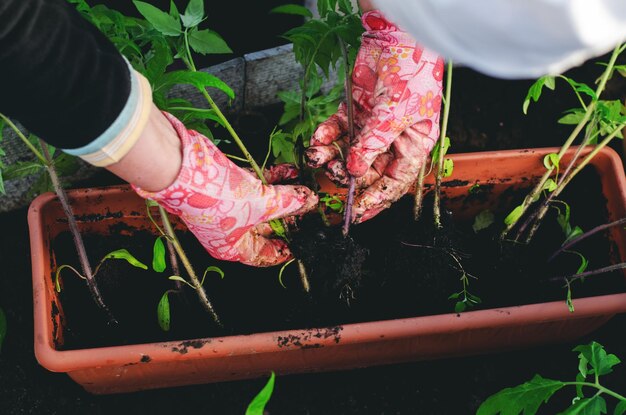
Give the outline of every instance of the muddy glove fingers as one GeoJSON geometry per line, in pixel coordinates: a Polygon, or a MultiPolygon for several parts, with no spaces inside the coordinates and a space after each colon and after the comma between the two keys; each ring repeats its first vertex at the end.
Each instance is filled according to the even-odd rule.
{"type": "Polygon", "coordinates": [[[363,14],[363,24],[366,30],[353,72],[353,96],[358,112],[370,112],[369,118],[365,121],[352,146],[347,157],[347,167],[349,172],[356,177],[364,176],[378,155],[387,151],[404,130],[418,122],[430,122],[432,137],[437,137],[443,73],[443,60],[436,54],[420,46],[407,34],[388,21],[377,10],[363,14]]]}
{"type": "MultiPolygon", "coordinates": [[[[290,254],[283,241],[276,239],[266,239],[257,232],[255,225],[282,217],[302,214],[317,207],[317,196],[309,189],[303,186],[265,185],[251,173],[235,165],[207,138],[193,130],[187,130],[181,122],[169,114],[165,114],[179,136],[182,146],[182,167],[176,180],[164,190],[157,192],[147,192],[135,187],[140,196],[154,200],[164,207],[167,211],[180,217],[190,230],[213,257],[224,260],[236,261],[255,266],[275,265],[289,258],[290,254]]],[[[277,176],[292,174],[290,169],[283,169],[277,176]]]]}
{"type": "Polygon", "coordinates": [[[347,133],[348,129],[347,124],[346,105],[342,102],[339,106],[337,112],[329,117],[327,120],[319,124],[311,138],[310,146],[325,146],[331,144],[347,133]]]}
{"type": "MultiPolygon", "coordinates": [[[[268,184],[272,184],[287,183],[294,180],[298,179],[299,175],[299,169],[295,165],[287,163],[273,165],[263,170],[263,175],[267,183],[268,184]]],[[[252,174],[256,177],[256,171],[251,167],[243,167],[243,169],[252,174]]]]}
{"type": "Polygon", "coordinates": [[[305,158],[307,161],[307,165],[312,168],[320,168],[333,160],[343,160],[348,150],[349,145],[348,140],[348,136],[344,135],[334,141],[329,145],[325,145],[311,146],[305,150],[305,158]]]}
{"type": "MultiPolygon", "coordinates": [[[[379,155],[368,169],[368,170],[363,176],[356,178],[356,189],[361,189],[369,186],[382,177],[387,166],[393,159],[393,153],[387,152],[379,155]]],[[[331,181],[340,186],[348,186],[349,182],[349,174],[344,161],[342,160],[336,159],[328,162],[325,174],[331,181]]]]}
{"type": "Polygon", "coordinates": [[[387,165],[382,176],[361,192],[357,194],[353,208],[353,222],[358,223],[371,219],[407,193],[416,179],[423,163],[427,160],[434,143],[430,138],[418,131],[419,125],[408,129],[395,140],[392,146],[393,158],[387,165]]]}
{"type": "Polygon", "coordinates": [[[331,116],[317,127],[310,141],[310,146],[306,149],[304,154],[307,165],[312,168],[321,168],[329,161],[336,158],[342,158],[345,156],[347,147],[347,119],[345,107],[345,103],[341,103],[336,113],[331,116]]]}

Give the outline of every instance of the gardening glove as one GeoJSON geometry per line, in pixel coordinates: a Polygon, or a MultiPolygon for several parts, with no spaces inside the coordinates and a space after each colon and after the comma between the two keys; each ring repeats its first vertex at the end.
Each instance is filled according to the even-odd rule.
{"type": "Polygon", "coordinates": [[[407,34],[390,22],[377,10],[362,14],[362,22],[365,29],[352,76],[352,95],[355,118],[355,141],[350,144],[347,137],[348,126],[346,105],[342,103],[336,113],[318,126],[311,140],[311,146],[306,150],[307,164],[314,168],[326,166],[328,176],[338,184],[347,184],[349,179],[348,173],[356,177],[357,190],[352,213],[354,222],[358,223],[369,219],[388,207],[406,193],[416,179],[421,166],[426,160],[439,135],[439,121],[444,63],[443,59],[433,52],[421,47],[407,34]]]}
{"type": "MultiPolygon", "coordinates": [[[[177,178],[170,186],[160,192],[147,192],[137,187],[133,187],[141,197],[156,201],[170,213],[179,216],[189,229],[213,257],[223,260],[236,261],[255,266],[273,266],[291,258],[291,253],[283,239],[270,239],[271,229],[267,222],[274,219],[303,214],[315,208],[318,201],[317,196],[305,186],[264,185],[255,175],[231,162],[209,139],[195,131],[186,129],[184,125],[172,115],[165,113],[180,138],[182,146],[182,166],[177,178]]],[[[298,177],[294,167],[282,165],[269,170],[265,176],[273,182],[298,177]]]]}

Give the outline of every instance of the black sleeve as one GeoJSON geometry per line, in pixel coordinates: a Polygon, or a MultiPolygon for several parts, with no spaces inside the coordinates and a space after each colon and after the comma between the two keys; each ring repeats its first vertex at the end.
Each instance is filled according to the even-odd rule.
{"type": "Polygon", "coordinates": [[[113,45],[92,25],[64,0],[0,0],[0,112],[19,121],[29,130],[56,147],[70,149],[84,146],[100,135],[117,117],[127,101],[130,91],[130,77],[127,65],[113,45]]]}

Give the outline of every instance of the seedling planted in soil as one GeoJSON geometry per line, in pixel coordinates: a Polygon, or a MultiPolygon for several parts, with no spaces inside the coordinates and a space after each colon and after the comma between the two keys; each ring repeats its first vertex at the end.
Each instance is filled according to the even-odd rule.
{"type": "MultiPolygon", "coordinates": [[[[44,168],[52,186],[61,204],[69,226],[80,262],[82,273],[86,282],[94,301],[98,306],[107,316],[110,323],[116,323],[115,318],[104,302],[102,296],[95,280],[95,275],[92,271],[83,241],[70,204],[57,172],[56,165],[58,159],[53,159],[53,154],[50,147],[40,139],[34,136],[27,138],[23,132],[5,115],[0,113],[0,137],[5,124],[10,127],[21,141],[32,153],[37,161],[33,162],[26,162],[16,167],[27,167],[25,170],[27,174],[32,173],[39,169],[44,168]]],[[[0,163],[0,169],[6,167],[0,163]]],[[[4,187],[2,183],[1,189],[4,193],[4,187]]],[[[3,181],[0,176],[0,183],[3,181]]]]}

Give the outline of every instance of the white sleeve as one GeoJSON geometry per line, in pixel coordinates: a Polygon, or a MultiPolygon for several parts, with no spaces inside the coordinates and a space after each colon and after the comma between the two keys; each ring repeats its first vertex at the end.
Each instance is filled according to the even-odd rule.
{"type": "Polygon", "coordinates": [[[535,78],[542,75],[560,73],[589,59],[609,51],[626,38],[626,0],[375,0],[375,4],[388,18],[413,35],[419,43],[436,51],[447,58],[493,76],[505,78],[535,78]]]}

